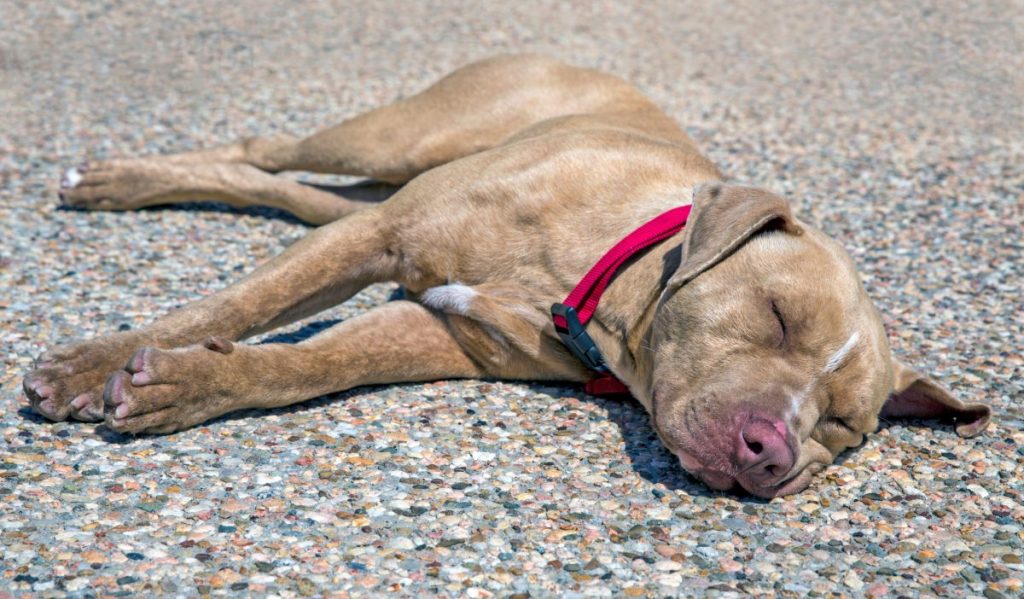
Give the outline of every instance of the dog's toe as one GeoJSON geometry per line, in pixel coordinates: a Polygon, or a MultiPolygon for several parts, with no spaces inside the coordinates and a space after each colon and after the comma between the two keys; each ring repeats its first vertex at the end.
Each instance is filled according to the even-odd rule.
{"type": "Polygon", "coordinates": [[[112,413],[117,417],[122,417],[127,413],[128,409],[126,402],[127,397],[125,391],[131,376],[127,372],[119,371],[109,376],[103,391],[103,401],[106,412],[112,413]]]}

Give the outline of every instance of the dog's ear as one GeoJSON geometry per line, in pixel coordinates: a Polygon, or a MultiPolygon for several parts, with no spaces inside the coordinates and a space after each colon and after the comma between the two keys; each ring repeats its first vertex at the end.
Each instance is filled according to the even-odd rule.
{"type": "Polygon", "coordinates": [[[682,286],[726,257],[753,235],[768,226],[776,226],[798,236],[802,231],[793,216],[789,205],[784,199],[764,189],[713,182],[694,187],[692,210],[685,228],[680,263],[668,282],[667,289],[672,290],[682,286]]]}
{"type": "Polygon", "coordinates": [[[894,389],[881,409],[880,418],[891,418],[935,419],[954,423],[956,432],[962,437],[970,437],[982,433],[990,422],[991,410],[989,406],[978,403],[965,404],[928,377],[916,372],[894,358],[893,362],[894,376],[894,389]]]}

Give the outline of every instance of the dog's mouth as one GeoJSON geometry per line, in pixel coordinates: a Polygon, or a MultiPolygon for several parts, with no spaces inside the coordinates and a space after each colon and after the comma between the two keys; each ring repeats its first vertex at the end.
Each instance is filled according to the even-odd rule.
{"type": "Polygon", "coordinates": [[[807,465],[794,472],[787,472],[776,480],[770,481],[765,484],[759,484],[755,479],[745,476],[743,472],[732,473],[705,466],[701,461],[691,454],[681,451],[675,451],[683,469],[715,491],[728,491],[741,490],[760,498],[770,499],[800,492],[807,488],[813,478],[814,473],[821,468],[813,468],[814,464],[807,465]]]}
{"type": "Polygon", "coordinates": [[[706,422],[695,428],[699,431],[695,436],[689,426],[677,428],[672,443],[656,428],[658,435],[669,450],[676,455],[683,469],[716,491],[732,491],[738,488],[750,494],[764,498],[772,498],[801,491],[809,485],[813,471],[807,468],[808,464],[800,460],[800,445],[791,428],[780,418],[740,412],[729,419],[730,424],[722,425],[706,422]]]}
{"type": "MultiPolygon", "coordinates": [[[[758,497],[771,498],[800,492],[810,484],[814,470],[807,459],[801,460],[802,446],[792,419],[752,403],[729,406],[725,409],[708,409],[709,402],[688,402],[686,409],[667,414],[659,421],[656,410],[652,409],[652,426],[665,447],[675,454],[684,470],[716,491],[741,490],[758,497]]],[[[660,389],[655,389],[653,403],[656,407],[660,389]]]]}

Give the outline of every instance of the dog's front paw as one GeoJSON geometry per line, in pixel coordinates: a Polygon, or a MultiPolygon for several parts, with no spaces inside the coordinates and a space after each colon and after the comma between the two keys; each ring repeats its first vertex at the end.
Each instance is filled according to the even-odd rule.
{"type": "Polygon", "coordinates": [[[107,427],[118,432],[159,434],[172,432],[188,428],[239,407],[235,401],[238,391],[232,383],[238,374],[236,365],[231,364],[236,345],[226,339],[214,337],[201,344],[168,350],[142,348],[135,353],[122,371],[116,372],[108,378],[102,397],[105,410],[105,422],[107,427]]]}
{"type": "Polygon", "coordinates": [[[137,347],[143,343],[143,338],[137,333],[121,333],[84,342],[54,348],[40,357],[36,363],[36,368],[25,376],[23,383],[24,392],[34,411],[50,420],[57,421],[72,419],[90,422],[103,421],[102,391],[105,379],[112,372],[121,368],[137,347]]]}

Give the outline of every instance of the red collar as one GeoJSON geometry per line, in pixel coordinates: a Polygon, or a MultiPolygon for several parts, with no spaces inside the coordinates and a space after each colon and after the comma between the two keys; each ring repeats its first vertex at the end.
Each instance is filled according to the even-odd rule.
{"type": "Polygon", "coordinates": [[[603,293],[623,263],[650,246],[676,234],[685,226],[692,207],[687,205],[669,210],[642,225],[616,244],[592,267],[562,303],[553,303],[551,310],[556,332],[570,351],[588,367],[601,375],[588,382],[585,387],[586,392],[593,395],[617,395],[630,393],[628,388],[611,373],[592,338],[587,334],[585,327],[592,317],[603,293]]]}

